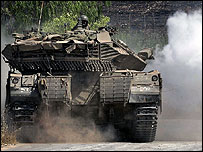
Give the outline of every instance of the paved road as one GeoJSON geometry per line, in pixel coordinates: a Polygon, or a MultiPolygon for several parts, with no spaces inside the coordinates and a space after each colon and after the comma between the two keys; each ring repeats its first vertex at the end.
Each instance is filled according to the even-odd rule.
{"type": "Polygon", "coordinates": [[[156,142],[148,143],[130,143],[120,142],[100,143],[78,143],[70,144],[72,143],[58,144],[18,144],[15,146],[8,146],[1,149],[3,151],[202,151],[202,141],[186,141],[188,142],[182,141],[154,141],[156,142]]]}

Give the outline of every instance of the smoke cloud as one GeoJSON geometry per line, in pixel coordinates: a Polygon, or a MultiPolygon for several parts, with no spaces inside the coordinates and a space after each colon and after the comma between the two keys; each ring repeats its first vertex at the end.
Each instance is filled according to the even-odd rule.
{"type": "Polygon", "coordinates": [[[169,17],[167,21],[168,35],[168,44],[164,46],[163,50],[157,47],[155,53],[155,60],[150,63],[146,69],[147,72],[152,69],[156,69],[160,71],[162,75],[163,81],[163,94],[162,98],[163,102],[163,112],[159,123],[158,132],[158,139],[163,140],[172,140],[176,139],[191,140],[197,139],[198,140],[202,140],[202,96],[202,10],[192,12],[188,13],[182,12],[176,12],[173,16],[169,17]]]}

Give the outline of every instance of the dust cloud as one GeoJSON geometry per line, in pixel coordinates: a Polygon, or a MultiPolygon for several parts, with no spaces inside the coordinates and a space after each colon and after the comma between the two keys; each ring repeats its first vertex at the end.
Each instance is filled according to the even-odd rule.
{"type": "Polygon", "coordinates": [[[160,71],[162,75],[163,81],[163,112],[161,115],[159,122],[157,138],[159,140],[202,140],[202,11],[198,10],[193,12],[188,13],[182,12],[177,12],[172,16],[169,17],[167,21],[168,41],[167,45],[163,47],[163,50],[157,47],[155,53],[155,60],[151,62],[145,70],[148,71],[152,69],[156,69],[160,71]]]}
{"type": "Polygon", "coordinates": [[[68,115],[64,116],[66,117],[62,116],[58,117],[57,116],[53,117],[45,117],[43,116],[38,125],[32,126],[26,126],[20,130],[17,136],[19,142],[26,142],[31,143],[29,142],[40,143],[87,143],[102,142],[106,142],[115,141],[116,136],[113,127],[109,125],[104,128],[98,128],[95,124],[90,118],[86,119],[82,117],[73,118],[68,115]]]}

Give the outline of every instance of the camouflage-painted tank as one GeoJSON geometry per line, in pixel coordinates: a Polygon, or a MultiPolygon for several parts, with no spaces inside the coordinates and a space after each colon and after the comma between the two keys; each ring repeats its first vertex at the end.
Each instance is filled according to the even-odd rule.
{"type": "Polygon", "coordinates": [[[50,117],[54,115],[58,114],[62,111],[73,117],[80,116],[86,119],[94,119],[97,125],[113,124],[115,128],[125,135],[130,141],[137,142],[147,142],[154,141],[156,132],[158,115],[159,111],[161,112],[161,96],[162,80],[159,72],[155,70],[148,72],[142,72],[146,65],[146,60],[153,58],[151,49],[144,49],[137,53],[128,48],[126,44],[119,40],[112,39],[113,29],[106,27],[99,28],[97,31],[88,30],[79,25],[74,31],[67,31],[63,34],[55,34],[39,33],[33,31],[22,34],[14,33],[15,42],[6,46],[2,53],[10,67],[6,89],[7,89],[6,108],[8,113],[16,125],[30,124],[37,123],[41,115],[45,113],[50,117]]]}

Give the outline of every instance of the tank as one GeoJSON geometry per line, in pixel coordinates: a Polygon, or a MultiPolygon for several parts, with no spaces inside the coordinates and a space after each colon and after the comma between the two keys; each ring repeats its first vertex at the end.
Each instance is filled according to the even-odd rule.
{"type": "Polygon", "coordinates": [[[58,115],[62,112],[72,117],[82,117],[87,120],[92,118],[98,126],[103,126],[111,124],[118,130],[122,139],[134,142],[151,142],[155,140],[158,116],[162,110],[161,90],[162,86],[162,80],[160,72],[156,70],[145,72],[143,71],[147,64],[146,60],[153,59],[153,52],[151,48],[146,48],[136,53],[120,40],[116,40],[113,36],[115,29],[108,27],[102,27],[95,31],[83,28],[84,27],[80,26],[72,31],[66,31],[62,34],[44,33],[33,30],[22,33],[24,34],[12,33],[15,40],[12,44],[7,44],[2,53],[5,61],[10,67],[8,74],[6,89],[6,111],[13,123],[17,126],[35,124],[39,122],[42,115],[49,117],[54,115],[58,115]]]}

